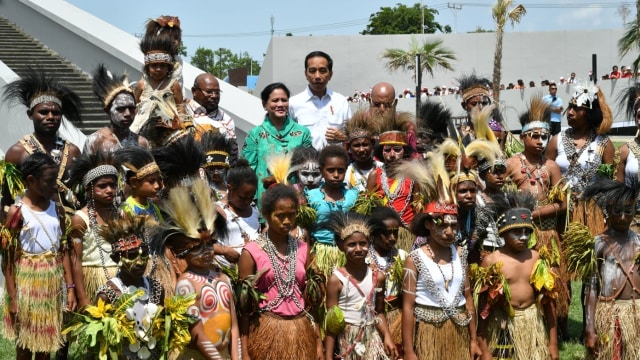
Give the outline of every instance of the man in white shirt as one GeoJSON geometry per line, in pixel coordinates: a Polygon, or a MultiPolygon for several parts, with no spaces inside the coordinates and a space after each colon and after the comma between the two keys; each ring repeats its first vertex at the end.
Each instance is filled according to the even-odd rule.
{"type": "Polygon", "coordinates": [[[308,127],[311,133],[313,147],[320,150],[328,144],[340,144],[345,141],[344,124],[351,116],[351,111],[346,97],[327,88],[327,84],[331,80],[333,61],[329,55],[321,51],[313,51],[305,57],[305,76],[308,82],[307,89],[289,99],[289,112],[292,119],[302,125],[308,127]]]}

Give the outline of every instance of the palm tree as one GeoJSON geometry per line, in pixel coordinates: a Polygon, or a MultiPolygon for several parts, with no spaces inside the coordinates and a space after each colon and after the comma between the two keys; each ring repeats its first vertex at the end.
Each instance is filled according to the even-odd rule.
{"type": "Polygon", "coordinates": [[[430,42],[426,40],[420,46],[413,36],[408,50],[398,49],[386,49],[382,54],[382,58],[387,60],[386,68],[390,71],[394,71],[401,69],[406,72],[414,72],[413,78],[415,79],[415,67],[416,53],[421,55],[420,65],[422,70],[433,76],[433,73],[436,68],[441,68],[447,70],[454,70],[451,61],[457,60],[455,54],[449,49],[442,46],[443,40],[437,40],[430,42]]]}
{"type": "Polygon", "coordinates": [[[526,13],[526,9],[522,4],[514,5],[512,0],[497,0],[497,2],[492,9],[492,16],[496,23],[496,48],[494,58],[493,81],[492,87],[493,89],[493,95],[496,102],[499,102],[499,89],[501,78],[502,43],[503,43],[504,28],[508,20],[513,27],[515,23],[519,23],[522,18],[526,13]]]}
{"type": "MultiPolygon", "coordinates": [[[[622,38],[618,39],[618,47],[619,55],[621,58],[628,54],[631,50],[640,50],[640,0],[637,0],[636,5],[637,12],[636,15],[636,20],[628,22],[625,26],[626,30],[622,38]]],[[[640,69],[640,55],[635,58],[632,64],[633,71],[634,77],[637,77],[638,70],[640,69]]]]}

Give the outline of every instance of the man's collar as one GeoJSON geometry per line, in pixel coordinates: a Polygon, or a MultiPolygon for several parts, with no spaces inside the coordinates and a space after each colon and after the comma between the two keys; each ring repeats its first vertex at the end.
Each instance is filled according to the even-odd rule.
{"type": "MultiPolygon", "coordinates": [[[[308,100],[312,99],[313,97],[320,98],[311,92],[310,88],[308,84],[306,87],[307,97],[308,95],[307,100],[308,100]]],[[[327,87],[325,95],[321,98],[323,98],[327,95],[330,99],[332,97],[333,93],[333,91],[328,88],[327,87]]]]}

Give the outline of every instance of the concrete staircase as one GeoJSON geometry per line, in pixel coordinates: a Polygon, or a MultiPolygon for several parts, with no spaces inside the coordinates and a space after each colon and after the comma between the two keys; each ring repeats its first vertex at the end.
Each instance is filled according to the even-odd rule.
{"type": "Polygon", "coordinates": [[[84,134],[89,134],[106,125],[109,121],[99,101],[92,91],[91,84],[91,78],[74,65],[27,34],[5,18],[0,17],[0,60],[21,77],[28,67],[39,68],[56,76],[64,84],[72,89],[81,98],[83,106],[82,111],[83,124],[79,127],[84,134]]]}

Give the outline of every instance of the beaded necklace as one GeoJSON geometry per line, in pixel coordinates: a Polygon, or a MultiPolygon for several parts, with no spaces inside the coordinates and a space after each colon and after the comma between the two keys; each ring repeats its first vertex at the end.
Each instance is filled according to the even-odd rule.
{"type": "MultiPolygon", "coordinates": [[[[96,246],[100,257],[102,267],[105,274],[105,278],[109,279],[110,276],[106,266],[105,255],[110,255],[110,251],[105,250],[102,246],[102,238],[99,234],[99,230],[100,226],[97,220],[97,212],[95,209],[93,197],[92,197],[88,204],[89,230],[91,234],[94,238],[96,242],[96,246]]],[[[116,219],[118,215],[117,214],[117,208],[112,204],[112,219],[116,219]]]]}
{"type": "Polygon", "coordinates": [[[547,184],[549,180],[549,176],[546,167],[545,160],[541,157],[542,166],[539,162],[530,166],[528,165],[529,163],[526,157],[523,153],[518,153],[521,161],[521,173],[527,175],[531,187],[535,187],[535,191],[532,193],[537,197],[538,193],[539,193],[537,184],[539,183],[542,190],[546,192],[547,184]]]}
{"type": "Polygon", "coordinates": [[[28,144],[37,152],[41,152],[49,155],[56,163],[56,164],[60,164],[61,157],[62,153],[62,149],[65,145],[65,141],[59,136],[56,137],[55,146],[50,152],[47,152],[45,148],[37,139],[33,134],[30,134],[27,139],[28,144]]]}
{"type": "MultiPolygon", "coordinates": [[[[387,205],[389,207],[394,208],[400,217],[402,219],[405,212],[410,204],[412,191],[413,191],[414,182],[410,180],[408,192],[405,199],[404,203],[401,209],[399,210],[394,207],[393,206],[394,201],[402,195],[405,195],[402,189],[404,181],[404,177],[400,177],[396,179],[397,183],[396,189],[392,192],[390,191],[388,178],[386,174],[386,168],[380,168],[381,172],[381,187],[384,193],[388,200],[387,205]]],[[[404,221],[402,221],[405,226],[408,225],[404,221]]]]}
{"type": "Polygon", "coordinates": [[[397,255],[397,249],[394,249],[389,255],[385,256],[379,256],[384,259],[385,259],[386,265],[383,266],[378,259],[378,255],[373,246],[369,246],[369,257],[379,270],[386,274],[387,274],[387,270],[391,269],[395,261],[395,255],[397,255]]]}
{"type": "Polygon", "coordinates": [[[574,141],[574,132],[572,128],[568,128],[564,133],[561,133],[561,137],[566,156],[569,163],[566,173],[566,177],[572,182],[572,191],[580,193],[585,189],[587,185],[594,177],[601,162],[601,151],[596,150],[603,149],[608,139],[606,136],[600,136],[593,150],[590,145],[596,140],[596,134],[591,130],[583,147],[577,150],[574,141]],[[580,162],[580,157],[586,149],[589,158],[585,161],[585,166],[583,167],[580,162]]]}
{"type": "Polygon", "coordinates": [[[448,264],[450,264],[451,268],[451,276],[448,280],[444,273],[441,266],[436,260],[435,255],[430,245],[428,244],[427,243],[426,248],[434,263],[436,265],[442,276],[444,281],[444,285],[446,292],[449,292],[449,285],[450,281],[452,281],[454,276],[453,257],[453,251],[451,247],[449,247],[450,253],[448,264]]]}

